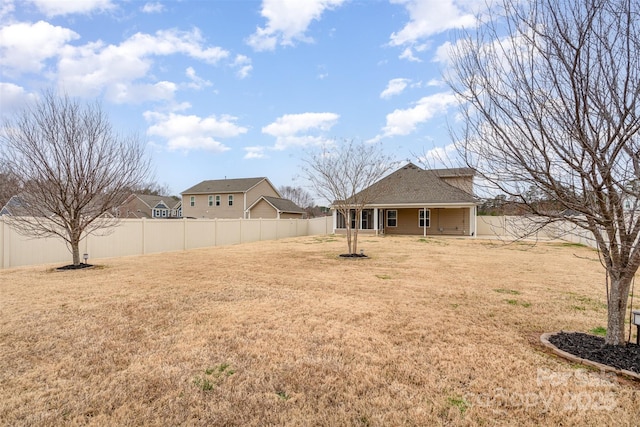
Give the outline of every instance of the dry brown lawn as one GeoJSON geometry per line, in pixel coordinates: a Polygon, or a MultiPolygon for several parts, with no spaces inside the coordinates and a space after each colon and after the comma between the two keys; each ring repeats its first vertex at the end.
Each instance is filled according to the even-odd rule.
{"type": "Polygon", "coordinates": [[[305,425],[314,426],[547,425],[638,426],[640,421],[640,385],[633,381],[587,369],[550,355],[539,344],[540,332],[562,330],[588,331],[605,325],[604,272],[593,250],[560,243],[509,244],[480,240],[361,236],[361,245],[370,259],[338,259],[346,246],[344,238],[327,236],[302,238],[97,261],[99,268],[73,272],[53,272],[50,266],[0,270],[0,425],[305,425]]]}

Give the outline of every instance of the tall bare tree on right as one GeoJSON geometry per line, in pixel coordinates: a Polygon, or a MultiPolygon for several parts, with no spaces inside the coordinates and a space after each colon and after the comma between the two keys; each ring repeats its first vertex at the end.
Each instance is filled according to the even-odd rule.
{"type": "Polygon", "coordinates": [[[593,234],[606,272],[608,311],[606,344],[625,345],[625,324],[631,283],[640,264],[640,75],[640,3],[636,0],[579,0],[568,2],[552,0],[505,0],[472,32],[465,32],[452,48],[452,73],[446,77],[454,92],[460,96],[465,125],[462,130],[453,134],[467,165],[473,167],[485,181],[520,204],[523,209],[539,220],[538,226],[562,220],[593,234]],[[540,205],[529,197],[536,194],[554,203],[540,205]]]}

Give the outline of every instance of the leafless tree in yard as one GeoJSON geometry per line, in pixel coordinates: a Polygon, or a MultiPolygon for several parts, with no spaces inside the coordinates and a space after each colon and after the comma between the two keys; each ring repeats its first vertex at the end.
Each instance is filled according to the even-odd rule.
{"type": "Polygon", "coordinates": [[[6,204],[12,196],[17,195],[20,191],[20,187],[17,178],[11,175],[5,165],[2,164],[0,158],[0,208],[6,204]]]}
{"type": "Polygon", "coordinates": [[[303,188],[299,186],[294,187],[292,186],[279,186],[278,191],[283,198],[291,201],[301,208],[305,210],[307,217],[311,217],[311,214],[314,206],[314,202],[313,198],[309,192],[303,188]]]}
{"type": "Polygon", "coordinates": [[[83,104],[66,96],[59,96],[52,92],[45,92],[38,102],[3,124],[0,136],[2,158],[11,176],[16,177],[21,188],[20,199],[21,215],[11,218],[10,224],[23,234],[36,237],[55,236],[62,238],[70,247],[74,265],[80,265],[79,242],[87,234],[116,225],[118,221],[103,215],[112,208],[119,205],[130,194],[127,190],[146,180],[150,171],[150,160],[140,139],[135,136],[123,136],[114,131],[107,116],[99,104],[83,104]]]}
{"type": "Polygon", "coordinates": [[[332,205],[345,219],[346,235],[349,254],[357,254],[358,227],[357,221],[366,205],[376,198],[381,192],[385,191],[384,185],[372,186],[397,166],[390,156],[384,154],[381,145],[351,140],[345,140],[338,143],[324,146],[317,150],[311,152],[303,159],[302,174],[318,196],[329,201],[332,205]],[[356,219],[356,227],[352,228],[351,221],[352,217],[356,219]]]}
{"type": "Polygon", "coordinates": [[[476,31],[465,33],[452,47],[452,72],[446,79],[461,100],[464,128],[452,134],[468,166],[472,167],[495,189],[515,200],[540,226],[558,221],[569,221],[578,229],[587,230],[594,235],[607,275],[608,318],[606,344],[625,345],[624,328],[631,283],[640,264],[640,188],[636,184],[640,177],[640,3],[636,0],[582,0],[571,2],[548,0],[517,1],[506,0],[489,15],[489,22],[479,22],[476,31]],[[538,203],[540,198],[554,203],[538,203]]]}

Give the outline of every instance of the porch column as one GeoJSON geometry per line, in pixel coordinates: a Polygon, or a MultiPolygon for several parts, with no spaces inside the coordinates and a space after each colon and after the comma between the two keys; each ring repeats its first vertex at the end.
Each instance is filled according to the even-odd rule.
{"type": "Polygon", "coordinates": [[[469,208],[470,216],[469,220],[470,228],[470,234],[474,237],[478,236],[477,235],[477,206],[474,206],[469,208]]]}
{"type": "Polygon", "coordinates": [[[375,231],[375,235],[378,235],[379,233],[379,229],[378,212],[378,208],[374,208],[373,217],[373,227],[375,231]]]}
{"type": "Polygon", "coordinates": [[[423,208],[423,236],[426,237],[427,235],[426,219],[426,215],[427,207],[423,208]]]}
{"type": "Polygon", "coordinates": [[[332,221],[333,233],[331,234],[335,234],[336,233],[337,225],[337,210],[335,209],[333,209],[332,216],[332,221]]]}

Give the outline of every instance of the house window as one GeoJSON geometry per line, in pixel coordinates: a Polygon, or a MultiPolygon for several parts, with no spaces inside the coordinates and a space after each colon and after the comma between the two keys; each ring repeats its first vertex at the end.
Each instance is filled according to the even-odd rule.
{"type": "Polygon", "coordinates": [[[190,206],[193,207],[195,206],[195,196],[190,196],[190,206]]]}
{"type": "Polygon", "coordinates": [[[387,213],[387,217],[386,226],[389,227],[397,227],[397,210],[388,210],[387,213]]]}
{"type": "Polygon", "coordinates": [[[167,210],[163,209],[162,212],[162,217],[165,218],[167,217],[167,210]]]}
{"type": "Polygon", "coordinates": [[[430,227],[430,210],[426,209],[427,210],[423,209],[419,210],[419,227],[422,228],[426,227],[430,227]]]}
{"type": "Polygon", "coordinates": [[[213,197],[214,196],[210,195],[208,197],[208,206],[213,206],[213,197]]]}
{"type": "Polygon", "coordinates": [[[228,206],[233,206],[233,195],[229,195],[228,198],[228,206]]]}
{"type": "Polygon", "coordinates": [[[221,197],[220,195],[216,195],[215,198],[215,206],[220,206],[221,204],[221,197]]]}
{"type": "Polygon", "coordinates": [[[152,217],[156,218],[160,216],[159,214],[159,210],[155,209],[154,208],[152,217]]]}

